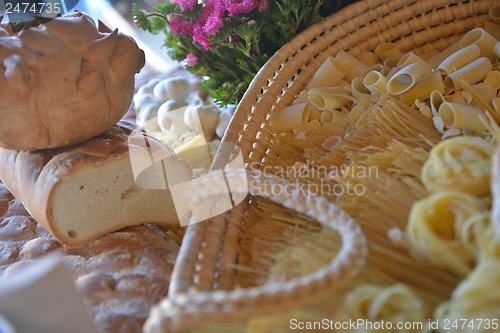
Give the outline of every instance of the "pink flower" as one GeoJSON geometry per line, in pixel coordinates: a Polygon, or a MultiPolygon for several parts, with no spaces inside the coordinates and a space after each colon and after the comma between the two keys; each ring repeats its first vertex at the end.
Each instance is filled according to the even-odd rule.
{"type": "Polygon", "coordinates": [[[260,4],[257,0],[224,0],[224,3],[225,7],[229,14],[229,16],[235,16],[235,15],[248,13],[254,9],[260,4]]]}
{"type": "Polygon", "coordinates": [[[196,66],[198,63],[198,59],[195,54],[191,53],[188,53],[186,57],[186,62],[187,66],[192,67],[196,66]]]}
{"type": "Polygon", "coordinates": [[[263,11],[267,9],[268,8],[268,4],[267,0],[261,0],[257,7],[259,11],[263,11]]]}
{"type": "Polygon", "coordinates": [[[223,15],[224,9],[221,0],[208,0],[204,6],[202,16],[205,21],[203,28],[203,31],[209,36],[214,35],[222,28],[223,24],[223,15]]]}
{"type": "Polygon", "coordinates": [[[202,17],[199,17],[195,23],[193,29],[193,40],[199,44],[205,48],[203,49],[209,49],[211,45],[205,32],[203,31],[203,27],[205,23],[202,17]]]}
{"type": "Polygon", "coordinates": [[[169,23],[171,32],[176,34],[185,35],[191,35],[193,32],[193,28],[194,24],[193,22],[183,18],[180,14],[176,14],[171,18],[169,23]]]}
{"type": "Polygon", "coordinates": [[[194,25],[193,32],[193,40],[204,47],[206,49],[210,49],[211,44],[207,36],[212,36],[216,34],[223,26],[223,17],[224,9],[222,4],[222,0],[207,0],[203,9],[202,14],[196,21],[194,25]]]}
{"type": "Polygon", "coordinates": [[[171,2],[178,4],[183,11],[191,10],[193,8],[197,5],[197,0],[171,0],[171,2]]]}

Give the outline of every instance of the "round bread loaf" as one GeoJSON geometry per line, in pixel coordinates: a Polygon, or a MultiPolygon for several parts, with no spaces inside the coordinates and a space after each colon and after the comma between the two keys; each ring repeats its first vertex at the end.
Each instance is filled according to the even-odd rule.
{"type": "Polygon", "coordinates": [[[149,313],[150,308],[167,294],[170,277],[179,246],[160,232],[146,226],[131,227],[106,235],[80,248],[66,248],[38,224],[24,209],[21,203],[8,192],[4,185],[0,183],[0,281],[18,269],[31,264],[52,251],[60,251],[64,256],[64,260],[73,271],[76,285],[81,292],[92,314],[99,331],[105,333],[134,333],[142,331],[142,326],[149,313]]]}
{"type": "Polygon", "coordinates": [[[99,29],[89,16],[80,12],[75,12],[68,15],[44,22],[35,20],[35,26],[17,31],[12,24],[0,25],[0,147],[19,150],[26,150],[61,147],[71,145],[88,139],[101,133],[115,125],[127,111],[131,103],[134,89],[134,76],[145,64],[144,52],[140,50],[133,39],[115,30],[113,32],[99,21],[99,29]]]}

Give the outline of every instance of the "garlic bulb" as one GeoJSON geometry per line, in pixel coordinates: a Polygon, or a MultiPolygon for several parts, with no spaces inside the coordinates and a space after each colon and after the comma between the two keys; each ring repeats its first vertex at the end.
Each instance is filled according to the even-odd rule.
{"type": "Polygon", "coordinates": [[[184,120],[184,114],[186,109],[185,105],[182,104],[174,100],[169,100],[160,106],[158,112],[158,116],[157,121],[160,128],[162,132],[173,135],[178,138],[183,134],[189,131],[189,128],[185,125],[184,120]]]}
{"type": "Polygon", "coordinates": [[[222,110],[220,112],[217,126],[215,130],[216,135],[220,138],[223,136],[226,130],[230,120],[232,117],[236,108],[236,105],[232,104],[230,104],[220,109],[222,110]]]}
{"type": "Polygon", "coordinates": [[[154,87],[161,81],[163,81],[159,78],[156,78],[151,80],[147,83],[141,86],[137,91],[133,99],[135,109],[138,110],[142,104],[144,96],[150,95],[148,96],[151,96],[147,98],[153,98],[156,102],[156,99],[153,94],[154,87]]]}
{"type": "Polygon", "coordinates": [[[150,121],[156,117],[157,117],[158,111],[160,104],[156,102],[153,102],[148,104],[141,106],[141,111],[137,114],[136,121],[137,125],[141,126],[146,130],[150,132],[160,131],[160,127],[158,125],[156,121],[150,121]]]}
{"type": "Polygon", "coordinates": [[[200,101],[193,104],[188,105],[185,112],[184,117],[184,122],[189,128],[192,131],[199,134],[203,133],[206,139],[207,140],[211,140],[215,134],[215,130],[218,124],[219,117],[220,111],[216,104],[210,102],[206,104],[201,101],[201,98],[200,101]]]}
{"type": "Polygon", "coordinates": [[[153,89],[153,93],[157,100],[163,103],[169,100],[174,100],[181,103],[185,103],[191,91],[191,85],[188,80],[180,76],[176,76],[169,78],[165,79],[156,84],[153,89]]]}

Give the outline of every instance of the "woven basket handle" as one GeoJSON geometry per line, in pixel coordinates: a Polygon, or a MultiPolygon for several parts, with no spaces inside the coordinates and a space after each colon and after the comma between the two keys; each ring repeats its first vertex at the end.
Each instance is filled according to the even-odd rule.
{"type": "MultiPolygon", "coordinates": [[[[188,328],[200,323],[242,320],[257,315],[269,314],[305,305],[338,288],[348,279],[357,274],[366,261],[368,252],[366,239],[360,227],[352,217],[322,196],[304,194],[296,185],[284,179],[264,174],[257,170],[231,169],[227,168],[225,171],[227,179],[240,179],[247,176],[247,188],[239,188],[235,191],[247,191],[252,195],[259,195],[317,220],[324,226],[332,228],[338,232],[342,240],[342,245],[335,257],[328,265],[313,273],[283,282],[271,282],[262,286],[231,291],[194,292],[190,290],[181,293],[177,292],[171,297],[166,298],[152,308],[150,315],[144,326],[144,331],[148,333],[177,331],[188,328]]],[[[220,193],[221,187],[227,184],[220,179],[220,174],[212,173],[203,180],[204,191],[197,189],[190,198],[194,216],[198,208],[203,206],[203,199],[220,193]]],[[[186,264],[180,253],[176,264],[186,264]]]]}

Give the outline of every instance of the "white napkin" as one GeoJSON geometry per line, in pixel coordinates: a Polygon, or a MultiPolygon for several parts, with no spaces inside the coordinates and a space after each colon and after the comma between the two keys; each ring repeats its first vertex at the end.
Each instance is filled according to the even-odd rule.
{"type": "MultiPolygon", "coordinates": [[[[98,331],[80,293],[75,286],[71,271],[67,268],[58,254],[51,254],[27,267],[22,267],[0,280],[0,313],[14,328],[16,333],[97,333],[98,331]]],[[[10,333],[6,326],[2,327],[0,322],[0,333],[6,332],[10,333]]]]}

